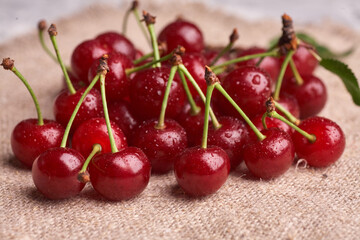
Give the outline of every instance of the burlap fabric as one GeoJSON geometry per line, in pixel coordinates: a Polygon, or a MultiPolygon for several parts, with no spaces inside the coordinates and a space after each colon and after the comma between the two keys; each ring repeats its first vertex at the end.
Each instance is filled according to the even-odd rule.
{"type": "MultiPolygon", "coordinates": [[[[253,179],[241,168],[231,173],[228,180],[218,193],[202,199],[191,199],[185,196],[177,186],[173,173],[163,176],[153,176],[146,190],[137,198],[123,202],[107,202],[94,192],[91,186],[87,186],[78,197],[62,201],[47,201],[35,189],[31,176],[31,172],[22,168],[12,154],[9,142],[11,131],[16,124],[23,119],[37,116],[30,97],[22,83],[9,71],[0,70],[0,103],[1,109],[0,134],[0,239],[360,239],[360,151],[359,147],[360,135],[360,108],[354,106],[343,85],[338,78],[324,70],[319,69],[315,73],[324,80],[328,88],[329,101],[321,115],[329,117],[340,124],[346,135],[347,144],[346,149],[341,159],[331,167],[323,169],[312,169],[293,166],[284,176],[272,181],[261,181],[253,179]]],[[[157,17],[156,29],[160,28],[179,14],[198,23],[203,30],[207,42],[213,44],[226,44],[229,34],[234,27],[238,28],[241,37],[239,42],[244,46],[259,45],[265,46],[269,39],[281,33],[280,16],[278,21],[249,22],[214,10],[210,10],[201,5],[185,5],[178,2],[175,8],[172,4],[157,6],[149,4],[141,5],[157,17]]],[[[0,58],[9,56],[15,59],[17,68],[27,77],[37,94],[45,116],[52,119],[52,101],[62,84],[60,68],[41,50],[35,30],[28,34],[0,45],[0,58]]],[[[72,51],[78,43],[106,30],[120,30],[124,10],[96,6],[70,18],[58,21],[58,41],[64,59],[68,62],[72,51]]],[[[294,19],[296,30],[304,29],[336,50],[342,50],[360,43],[359,35],[346,28],[324,21],[320,25],[308,26],[299,26],[294,19]]],[[[148,47],[134,21],[130,20],[129,37],[143,50],[148,51],[148,47]]],[[[356,75],[360,78],[360,48],[345,60],[354,70],[356,75]]]]}

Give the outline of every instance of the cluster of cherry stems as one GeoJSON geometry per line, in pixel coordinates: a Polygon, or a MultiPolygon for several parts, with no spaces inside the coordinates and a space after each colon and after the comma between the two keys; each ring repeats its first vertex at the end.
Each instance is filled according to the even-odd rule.
{"type": "MultiPolygon", "coordinates": [[[[214,193],[225,183],[230,171],[235,169],[243,161],[254,176],[263,179],[274,179],[286,172],[293,163],[296,154],[298,159],[304,159],[312,167],[325,167],[336,161],[341,155],[345,146],[345,137],[339,126],[331,120],[321,117],[314,117],[324,107],[327,97],[325,85],[312,74],[318,63],[315,53],[304,46],[280,55],[278,48],[269,51],[256,47],[246,49],[232,48],[237,36],[236,30],[231,34],[229,44],[223,49],[205,47],[202,33],[196,25],[180,18],[164,27],[157,39],[154,33],[155,18],[144,11],[145,25],[140,25],[144,31],[147,26],[150,37],[146,36],[154,51],[144,56],[122,33],[106,32],[91,40],[84,41],[75,48],[71,60],[71,68],[64,65],[58,51],[56,39],[57,31],[54,24],[48,30],[56,55],[47,48],[43,38],[44,22],[39,23],[39,34],[42,45],[49,55],[59,62],[65,77],[66,88],[59,93],[54,104],[54,113],[56,121],[43,119],[35,96],[27,81],[14,66],[14,61],[8,58],[3,60],[3,67],[12,71],[22,80],[30,92],[38,112],[38,118],[24,120],[14,128],[11,138],[11,146],[16,157],[26,166],[32,169],[33,180],[38,190],[48,199],[62,199],[77,195],[89,181],[97,192],[109,200],[121,200],[133,198],[144,190],[149,181],[151,173],[162,174],[174,170],[176,180],[185,193],[191,196],[204,196],[214,193]],[[215,88],[213,100],[210,106],[212,93],[215,88]]],[[[133,12],[138,16],[137,9],[132,7],[133,12]]]]}

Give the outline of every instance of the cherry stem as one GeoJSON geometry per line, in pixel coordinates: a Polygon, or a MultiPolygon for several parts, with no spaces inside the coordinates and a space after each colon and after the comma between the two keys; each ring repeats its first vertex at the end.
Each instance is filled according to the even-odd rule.
{"type": "MultiPolygon", "coordinates": [[[[154,55],[154,60],[158,60],[160,59],[160,55],[159,51],[158,44],[156,37],[154,26],[154,24],[148,24],[147,26],[149,31],[152,44],[153,51],[154,55]]],[[[161,63],[159,62],[158,61],[155,65],[155,67],[161,67],[161,63]]]]}
{"type": "Polygon", "coordinates": [[[285,72],[290,60],[295,52],[292,50],[290,50],[286,55],[286,56],[282,64],[278,78],[276,83],[274,95],[273,94],[274,100],[279,100],[281,86],[282,84],[282,82],[285,72]]]}
{"type": "Polygon", "coordinates": [[[262,122],[264,129],[268,129],[266,122],[267,112],[265,112],[262,116],[262,122]]]}
{"type": "Polygon", "coordinates": [[[233,106],[239,113],[254,132],[260,141],[264,140],[267,137],[261,133],[256,127],[242,110],[230,96],[226,91],[220,84],[218,84],[215,86],[217,90],[221,92],[224,96],[233,106]]]}
{"type": "Polygon", "coordinates": [[[141,21],[140,15],[138,11],[138,8],[134,8],[133,11],[132,11],[141,30],[148,44],[151,46],[151,41],[148,36],[146,29],[141,21]]]}
{"type": "Polygon", "coordinates": [[[84,92],[78,102],[70,118],[65,130],[62,141],[60,147],[61,147],[65,148],[70,130],[73,122],[84,100],[87,95],[97,82],[99,79],[100,75],[98,74],[97,74],[89,85],[84,92]]]}
{"type": "Polygon", "coordinates": [[[100,84],[101,94],[103,106],[104,115],[109,137],[112,153],[114,153],[118,152],[118,150],[116,146],[112,130],[109,116],[106,98],[105,87],[105,75],[103,72],[100,76],[100,84]]]}
{"type": "Polygon", "coordinates": [[[47,46],[44,39],[44,33],[43,35],[44,30],[43,29],[39,29],[38,34],[41,45],[43,49],[48,55],[51,58],[56,62],[58,62],[57,58],[50,50],[47,46]]]}
{"type": "Polygon", "coordinates": [[[40,107],[37,99],[31,87],[27,81],[23,76],[16,68],[14,65],[11,69],[11,70],[24,84],[28,90],[34,102],[36,109],[38,117],[38,125],[40,126],[44,125],[44,123],[40,107]]]}
{"type": "Polygon", "coordinates": [[[310,49],[308,49],[309,53],[313,55],[314,59],[315,57],[320,63],[322,60],[322,59],[314,50],[310,49]]]}
{"type": "Polygon", "coordinates": [[[171,59],[171,58],[173,54],[171,53],[157,60],[154,60],[150,62],[143,65],[137,67],[131,68],[125,70],[126,75],[129,75],[135,72],[137,72],[148,68],[152,66],[157,63],[158,63],[171,59]]]}
{"type": "Polygon", "coordinates": [[[267,116],[275,118],[282,121],[283,122],[287,124],[301,134],[312,143],[316,141],[316,136],[312,134],[310,134],[305,131],[301,129],[297,126],[279,114],[275,111],[270,111],[272,112],[267,113],[267,116]]]}
{"type": "MultiPolygon", "coordinates": [[[[195,80],[187,69],[183,64],[180,64],[178,67],[185,75],[194,87],[204,103],[206,103],[206,98],[204,94],[199,86],[195,80]]],[[[213,111],[210,106],[210,115],[214,129],[216,130],[221,128],[221,124],[218,121],[213,111]]]]}
{"type": "Polygon", "coordinates": [[[230,42],[223,50],[222,48],[222,51],[218,53],[218,54],[213,60],[210,64],[210,66],[213,66],[225,53],[229,52],[232,48],[234,43],[230,42]]]}
{"type": "Polygon", "coordinates": [[[292,58],[291,58],[289,63],[292,71],[294,75],[297,85],[299,85],[299,86],[303,84],[304,81],[299,73],[297,68],[292,58]]]}
{"type": "Polygon", "coordinates": [[[276,108],[281,112],[288,118],[290,122],[295,123],[293,124],[298,125],[300,124],[300,120],[298,119],[287,110],[279,103],[277,101],[273,101],[275,105],[276,108]]]}
{"type": "Polygon", "coordinates": [[[213,84],[212,84],[207,87],[206,100],[205,104],[204,117],[204,123],[202,140],[201,147],[204,149],[208,148],[207,147],[208,132],[209,120],[210,106],[212,93],[216,85],[220,85],[217,83],[213,84]]]}
{"type": "Polygon", "coordinates": [[[184,73],[180,70],[178,70],[178,74],[180,75],[180,80],[181,78],[182,84],[184,89],[189,103],[191,108],[191,115],[198,115],[196,114],[200,113],[201,109],[195,102],[189,88],[185,78],[184,73]]]}
{"type": "Polygon", "coordinates": [[[152,52],[147,54],[146,54],[139,58],[133,61],[133,64],[136,65],[146,60],[154,55],[154,53],[152,52]]]}
{"type": "Polygon", "coordinates": [[[91,160],[96,154],[101,152],[102,150],[102,149],[101,145],[96,143],[96,144],[93,145],[91,153],[89,155],[84,163],[82,168],[79,172],[78,175],[78,179],[79,181],[84,183],[89,182],[89,174],[87,171],[88,166],[91,160]]]}
{"type": "Polygon", "coordinates": [[[122,34],[125,35],[126,35],[128,22],[130,14],[131,14],[132,10],[133,9],[128,9],[125,13],[123,20],[122,29],[122,34]]]}
{"type": "Polygon", "coordinates": [[[178,68],[177,64],[176,66],[172,66],[170,72],[169,77],[167,83],[166,89],[164,95],[163,101],[162,103],[161,110],[159,118],[158,123],[156,126],[157,129],[161,129],[165,128],[165,123],[164,125],[165,118],[165,114],[167,105],[172,83],[175,75],[178,69],[178,68]]]}

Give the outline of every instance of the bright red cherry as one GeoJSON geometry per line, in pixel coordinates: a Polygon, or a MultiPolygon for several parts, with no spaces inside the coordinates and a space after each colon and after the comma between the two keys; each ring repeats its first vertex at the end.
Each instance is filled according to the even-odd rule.
{"type": "Polygon", "coordinates": [[[174,167],[174,172],[178,183],[183,190],[188,194],[192,196],[205,196],[216,192],[226,181],[230,171],[230,161],[225,151],[216,146],[211,146],[205,149],[200,147],[186,148],[176,160],[174,167]]]}
{"type": "MultiPolygon", "coordinates": [[[[188,53],[181,57],[184,65],[197,83],[203,92],[206,93],[207,84],[206,83],[204,76],[205,59],[204,58],[200,53],[188,53]]],[[[190,91],[193,96],[197,96],[198,94],[196,90],[190,82],[191,81],[187,80],[187,83],[189,87],[190,91]]]]}
{"type": "Polygon", "coordinates": [[[105,32],[105,33],[98,35],[95,39],[99,41],[102,45],[106,45],[109,50],[108,52],[116,52],[121,53],[127,56],[129,59],[134,60],[136,56],[136,51],[137,51],[131,41],[121,34],[120,33],[112,32],[105,32]]]}
{"type": "Polygon", "coordinates": [[[202,33],[198,27],[194,24],[190,22],[181,19],[177,19],[177,20],[167,25],[160,33],[158,39],[159,42],[165,42],[167,46],[167,54],[168,54],[179,45],[184,47],[187,53],[194,52],[201,52],[204,47],[204,41],[202,33]]]}
{"type": "Polygon", "coordinates": [[[143,191],[149,182],[151,171],[151,165],[145,154],[140,149],[133,147],[129,147],[123,149],[118,152],[114,153],[98,154],[92,159],[89,165],[89,171],[91,183],[95,190],[100,194],[109,200],[116,201],[129,199],[135,197],[143,191]]]}
{"type": "Polygon", "coordinates": [[[74,150],[73,149],[57,147],[48,150],[44,152],[34,161],[32,169],[32,175],[34,183],[38,190],[46,197],[50,199],[62,199],[72,197],[78,194],[83,188],[85,184],[78,181],[77,176],[85,161],[81,154],[74,150]]]}
{"type": "Polygon", "coordinates": [[[254,140],[250,143],[244,147],[243,156],[245,162],[247,167],[252,174],[262,179],[268,179],[275,178],[283,174],[289,169],[293,162],[295,154],[295,150],[294,145],[290,136],[286,133],[276,128],[269,128],[269,129],[261,131],[266,137],[263,141],[254,140]]]}
{"type": "MultiPolygon", "coordinates": [[[[266,111],[264,103],[270,97],[271,91],[270,87],[271,79],[268,73],[261,69],[257,67],[253,66],[243,66],[236,69],[229,73],[222,83],[223,87],[226,91],[246,114],[250,118],[251,118],[260,113],[264,113],[266,111]]],[[[224,113],[224,114],[239,118],[239,114],[234,108],[228,101],[225,97],[220,96],[216,99],[219,107],[224,113]]]]}
{"type": "Polygon", "coordinates": [[[31,168],[33,163],[38,156],[46,150],[56,147],[60,146],[64,132],[64,128],[58,123],[54,121],[44,119],[44,125],[38,125],[38,119],[28,119],[22,121],[16,125],[12,133],[11,138],[11,145],[13,152],[17,159],[27,167],[31,168]]]}
{"type": "MultiPolygon", "coordinates": [[[[130,100],[132,109],[138,117],[144,119],[155,118],[159,116],[167,82],[169,77],[170,69],[166,67],[159,68],[150,68],[137,73],[130,81],[130,100]]],[[[185,99],[185,95],[179,76],[176,74],[171,86],[166,113],[166,117],[170,118],[174,118],[181,112],[185,99]]]]}
{"type": "MultiPolygon", "coordinates": [[[[104,118],[92,118],[82,123],[76,130],[72,138],[72,148],[76,150],[82,154],[85,158],[91,153],[93,145],[97,143],[101,145],[102,148],[101,153],[107,153],[111,152],[111,147],[108,133],[106,123],[104,118]]],[[[121,149],[127,147],[127,143],[126,138],[122,131],[115,123],[111,122],[111,126],[115,142],[116,148],[121,149]]]]}
{"type": "Polygon", "coordinates": [[[170,119],[165,119],[165,128],[161,129],[155,128],[159,120],[155,119],[144,122],[137,128],[132,137],[132,143],[133,145],[142,149],[151,162],[152,168],[152,173],[165,173],[173,169],[174,162],[177,157],[187,146],[187,139],[185,130],[174,120],[170,119]]]}
{"type": "Polygon", "coordinates": [[[297,155],[300,159],[305,159],[310,166],[317,167],[324,167],[328,166],[332,164],[339,159],[343,152],[345,147],[345,138],[344,134],[339,125],[332,121],[326,118],[320,117],[313,117],[302,121],[298,127],[310,134],[315,135],[316,139],[313,143],[309,141],[303,136],[297,132],[294,133],[292,137],[297,155]]]}
{"type": "MultiPolygon", "coordinates": [[[[105,85],[106,89],[106,97],[110,103],[112,100],[119,100],[128,97],[129,92],[129,88],[130,82],[125,73],[125,69],[133,67],[132,61],[125,55],[121,53],[113,52],[108,55],[107,64],[108,62],[109,71],[106,77],[105,85]]],[[[99,64],[99,61],[95,61],[92,65],[89,70],[88,79],[89,84],[96,75],[99,64]]],[[[99,91],[100,89],[100,85],[99,82],[96,86],[99,91]]]]}
{"type": "Polygon", "coordinates": [[[296,82],[295,78],[286,79],[283,84],[282,89],[284,92],[294,96],[299,104],[300,112],[300,118],[303,119],[313,116],[317,114],[322,110],[326,103],[327,97],[327,92],[326,87],[322,81],[318,78],[312,75],[305,75],[301,77],[304,80],[303,84],[299,85],[296,82]]]}

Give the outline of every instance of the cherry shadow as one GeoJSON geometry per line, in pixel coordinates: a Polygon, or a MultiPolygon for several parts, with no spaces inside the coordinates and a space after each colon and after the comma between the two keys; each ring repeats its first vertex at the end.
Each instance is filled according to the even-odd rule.
{"type": "Polygon", "coordinates": [[[28,187],[25,189],[23,191],[24,194],[29,200],[34,201],[43,206],[47,206],[60,205],[66,204],[68,201],[69,203],[69,199],[56,200],[52,200],[47,198],[40,193],[36,188],[35,186],[33,187],[28,187]]]}
{"type": "Polygon", "coordinates": [[[26,167],[26,166],[21,163],[14,155],[9,156],[4,162],[4,166],[7,167],[15,169],[19,171],[22,171],[27,172],[31,171],[31,169],[26,167]]]}
{"type": "MultiPolygon", "coordinates": [[[[182,201],[194,202],[195,201],[203,201],[212,197],[213,195],[213,194],[206,196],[199,196],[201,197],[195,196],[190,196],[185,193],[178,184],[173,184],[168,187],[169,195],[172,197],[182,201]]],[[[215,192],[214,194],[216,194],[215,192]]]]}

